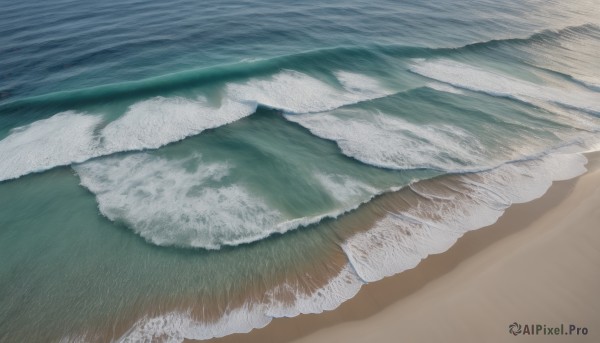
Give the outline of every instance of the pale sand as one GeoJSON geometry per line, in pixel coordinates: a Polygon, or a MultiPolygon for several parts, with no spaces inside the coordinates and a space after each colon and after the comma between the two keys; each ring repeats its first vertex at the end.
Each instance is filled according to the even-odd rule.
{"type": "Polygon", "coordinates": [[[447,252],[429,257],[414,269],[363,287],[358,295],[333,311],[320,314],[276,319],[264,329],[213,340],[213,342],[346,342],[600,342],[600,207],[600,153],[588,154],[588,173],[574,180],[556,182],[543,197],[529,203],[512,206],[498,222],[490,227],[467,233],[447,252]],[[572,323],[589,328],[588,336],[513,336],[508,333],[508,325],[515,321],[522,323],[556,325],[572,323]]]}

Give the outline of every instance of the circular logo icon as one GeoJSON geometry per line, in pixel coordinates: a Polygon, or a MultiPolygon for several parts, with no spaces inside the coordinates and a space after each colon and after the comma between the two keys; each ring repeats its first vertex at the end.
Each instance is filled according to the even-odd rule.
{"type": "Polygon", "coordinates": [[[521,333],[522,329],[521,325],[516,322],[515,322],[509,325],[509,333],[513,334],[512,335],[516,336],[521,333]]]}

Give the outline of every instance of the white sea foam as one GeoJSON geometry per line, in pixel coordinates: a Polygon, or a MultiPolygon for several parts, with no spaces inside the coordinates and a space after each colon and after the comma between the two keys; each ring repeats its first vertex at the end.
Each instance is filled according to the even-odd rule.
{"type": "Polygon", "coordinates": [[[334,74],[340,83],[341,83],[345,90],[352,94],[354,99],[361,101],[374,99],[393,94],[390,90],[384,87],[377,79],[361,74],[344,71],[338,71],[334,74]]]}
{"type": "Polygon", "coordinates": [[[554,86],[536,84],[510,76],[446,59],[437,59],[435,60],[415,60],[409,70],[426,77],[458,87],[475,91],[487,93],[491,95],[509,97],[528,102],[532,99],[536,99],[558,104],[568,107],[580,109],[591,113],[600,114],[600,96],[595,92],[578,87],[561,88],[554,86]]]}
{"type": "Polygon", "coordinates": [[[61,338],[59,342],[60,343],[87,343],[91,341],[92,340],[88,339],[87,335],[82,335],[78,336],[66,336],[61,338]]]}
{"type": "Polygon", "coordinates": [[[176,97],[170,98],[156,97],[151,99],[133,104],[123,116],[107,125],[102,131],[102,136],[104,140],[104,148],[107,153],[122,151],[149,149],[154,149],[199,133],[207,129],[215,128],[238,120],[255,112],[256,107],[254,104],[235,102],[225,98],[223,102],[219,108],[209,106],[206,100],[202,98],[193,100],[176,97]]]}
{"type": "Polygon", "coordinates": [[[335,309],[347,300],[355,296],[358,292],[364,283],[353,270],[350,265],[346,265],[338,274],[323,286],[309,293],[298,292],[296,288],[287,284],[279,285],[267,293],[267,302],[265,308],[265,313],[272,317],[293,317],[300,314],[319,313],[335,309]],[[279,301],[278,299],[281,294],[285,295],[289,294],[293,295],[294,300],[292,303],[279,301]]]}
{"type": "Polygon", "coordinates": [[[116,152],[147,149],[154,149],[189,136],[198,134],[204,130],[221,126],[247,116],[255,111],[255,105],[224,100],[222,106],[217,108],[209,106],[204,99],[192,100],[180,98],[167,98],[157,97],[132,105],[124,115],[100,129],[103,120],[103,116],[83,114],[70,111],[57,114],[47,119],[37,121],[31,124],[14,129],[7,137],[0,141],[0,156],[7,167],[0,169],[0,181],[16,178],[34,172],[44,171],[57,166],[69,165],[116,152]]]}
{"type": "Polygon", "coordinates": [[[553,180],[569,179],[584,172],[585,156],[574,154],[553,154],[537,160],[508,164],[487,172],[455,176],[457,180],[449,182],[439,181],[435,184],[416,183],[410,187],[428,201],[401,213],[391,213],[366,232],[355,234],[341,246],[351,261],[336,276],[323,286],[307,293],[299,291],[298,285],[285,283],[276,286],[265,293],[260,303],[246,304],[238,308],[227,310],[221,318],[213,322],[207,323],[194,320],[189,312],[173,312],[158,317],[141,319],[117,342],[181,342],[187,339],[207,339],[245,332],[265,326],[275,317],[292,317],[304,313],[316,313],[337,308],[340,304],[354,296],[365,282],[375,281],[414,267],[428,254],[444,252],[466,231],[483,227],[495,222],[505,209],[513,203],[529,201],[542,195],[553,180]]]}
{"type": "Polygon", "coordinates": [[[161,316],[150,318],[144,318],[139,321],[125,334],[115,341],[119,343],[157,342],[168,343],[180,343],[187,339],[203,340],[212,338],[221,337],[235,333],[246,333],[255,328],[261,328],[267,325],[273,319],[261,313],[261,308],[255,308],[243,307],[228,312],[217,321],[212,323],[203,323],[192,318],[190,312],[172,312],[161,316]]]}
{"type": "Polygon", "coordinates": [[[224,245],[237,245],[262,239],[274,233],[281,233],[318,222],[327,217],[335,218],[369,200],[381,191],[345,176],[317,173],[316,177],[339,203],[339,207],[314,216],[295,218],[286,217],[273,205],[267,205],[256,192],[252,193],[240,183],[231,184],[221,182],[231,169],[227,164],[202,162],[200,155],[176,160],[170,160],[147,153],[136,153],[124,156],[112,156],[86,162],[73,167],[81,178],[81,184],[95,194],[101,213],[111,220],[125,223],[148,241],[158,245],[171,245],[217,249],[224,245]]]}
{"type": "Polygon", "coordinates": [[[281,233],[320,222],[326,218],[336,218],[359,207],[361,205],[368,202],[376,196],[386,191],[394,191],[399,188],[393,188],[386,190],[378,189],[345,175],[335,174],[327,174],[319,172],[315,172],[313,176],[328,193],[332,198],[336,199],[338,206],[331,210],[315,215],[296,218],[287,220],[278,224],[272,231],[281,233]]]}
{"type": "Polygon", "coordinates": [[[595,152],[600,151],[600,137],[596,136],[592,137],[586,142],[585,147],[585,152],[595,152]]]}
{"type": "Polygon", "coordinates": [[[552,154],[537,160],[506,164],[486,172],[458,176],[454,183],[438,179],[432,187],[417,183],[411,186],[412,190],[421,195],[425,200],[401,213],[391,213],[377,222],[372,229],[355,235],[343,243],[343,248],[355,270],[362,279],[369,282],[378,280],[414,267],[424,258],[429,255],[446,251],[456,240],[466,232],[493,224],[511,204],[526,202],[539,197],[550,187],[552,181],[572,178],[584,172],[585,156],[577,154],[552,154]]]}
{"type": "MultiPolygon", "coordinates": [[[[548,120],[570,127],[585,131],[596,132],[600,131],[600,120],[596,117],[590,115],[576,109],[566,108],[560,106],[553,103],[535,99],[529,99],[530,103],[537,107],[545,110],[553,114],[549,116],[547,113],[541,113],[538,117],[542,119],[548,120]]],[[[565,134],[561,130],[556,130],[555,133],[560,136],[565,134]]],[[[571,136],[572,136],[572,132],[567,132],[566,134],[571,136]]]]}
{"type": "Polygon", "coordinates": [[[464,94],[464,92],[463,91],[448,84],[441,83],[437,82],[431,82],[426,85],[429,88],[442,92],[450,93],[455,94],[464,94]]]}
{"type": "Polygon", "coordinates": [[[325,190],[343,206],[354,205],[363,202],[380,193],[381,190],[349,177],[350,176],[335,174],[336,175],[317,172],[314,176],[325,190]]]}
{"type": "Polygon", "coordinates": [[[94,134],[94,129],[101,121],[100,117],[83,114],[69,111],[57,114],[47,119],[37,121],[31,124],[11,130],[9,135],[0,142],[0,159],[2,163],[0,170],[0,181],[16,178],[34,172],[42,171],[55,166],[66,165],[74,162],[83,161],[96,154],[95,147],[98,143],[97,139],[94,134]]]}
{"type": "Polygon", "coordinates": [[[269,205],[255,192],[251,192],[240,183],[231,184],[220,181],[229,174],[230,166],[222,163],[204,163],[199,155],[189,157],[185,159],[171,160],[143,152],[120,156],[105,157],[73,166],[81,180],[81,184],[95,194],[101,213],[111,220],[125,223],[146,240],[158,245],[170,245],[216,249],[226,245],[233,246],[262,239],[274,233],[282,233],[319,222],[325,218],[333,218],[354,209],[382,191],[346,176],[316,173],[315,177],[338,202],[340,206],[316,215],[296,218],[286,217],[274,204],[269,205]]]}
{"type": "Polygon", "coordinates": [[[255,113],[257,103],[295,113],[316,112],[333,109],[341,106],[391,94],[375,80],[364,75],[342,72],[336,74],[345,89],[339,89],[307,75],[292,71],[284,71],[267,80],[251,79],[245,83],[227,84],[220,107],[211,106],[204,98],[194,99],[156,97],[133,104],[122,116],[101,128],[105,120],[102,116],[69,112],[59,113],[52,117],[13,130],[7,137],[0,141],[0,158],[7,162],[7,167],[0,170],[0,181],[16,178],[31,173],[80,162],[93,158],[123,151],[154,149],[199,133],[207,129],[216,128],[255,113]]]}
{"type": "Polygon", "coordinates": [[[246,333],[255,328],[261,328],[265,326],[275,317],[290,317],[308,313],[319,313],[337,308],[340,304],[356,295],[363,283],[353,271],[350,266],[346,265],[337,276],[333,278],[325,285],[307,294],[299,291],[295,286],[287,284],[279,285],[267,292],[263,298],[265,302],[253,304],[247,304],[239,308],[229,310],[215,322],[205,323],[192,318],[190,312],[172,312],[159,317],[141,319],[126,333],[116,341],[120,343],[139,342],[160,342],[179,343],[187,339],[202,340],[224,336],[235,333],[246,333]],[[281,296],[294,298],[292,302],[278,300],[281,296]]]}
{"type": "Polygon", "coordinates": [[[251,101],[289,113],[310,113],[331,110],[342,106],[391,94],[389,90],[384,89],[376,80],[363,75],[346,72],[338,72],[336,75],[345,89],[338,89],[322,81],[299,72],[288,70],[274,75],[268,79],[251,79],[245,83],[231,84],[227,85],[227,93],[234,99],[238,101],[251,101]]]}
{"type": "Polygon", "coordinates": [[[432,124],[420,125],[411,123],[401,118],[381,113],[373,113],[347,109],[329,113],[290,115],[284,116],[289,120],[304,126],[317,136],[335,141],[344,154],[365,163],[376,166],[395,169],[432,168],[450,171],[464,170],[466,166],[484,166],[491,161],[483,155],[484,150],[476,137],[455,126],[444,124],[432,124]]]}
{"type": "Polygon", "coordinates": [[[100,211],[110,220],[123,222],[149,241],[159,245],[172,245],[198,247],[216,249],[223,245],[235,245],[260,239],[272,233],[271,229],[286,220],[280,213],[263,202],[258,194],[252,194],[241,184],[221,184],[221,179],[228,174],[229,168],[226,164],[212,163],[202,163],[196,168],[185,167],[189,160],[199,158],[194,156],[184,160],[169,160],[144,153],[138,153],[126,156],[116,156],[90,161],[74,167],[81,179],[81,183],[96,195],[100,211]]]}

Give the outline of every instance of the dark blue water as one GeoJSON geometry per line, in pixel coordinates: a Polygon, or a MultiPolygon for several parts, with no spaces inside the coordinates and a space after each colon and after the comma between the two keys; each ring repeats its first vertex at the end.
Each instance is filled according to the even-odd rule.
{"type": "Polygon", "coordinates": [[[420,1],[348,1],[328,6],[319,1],[307,1],[300,4],[272,1],[210,1],[200,4],[195,1],[162,2],[134,1],[81,1],[11,2],[5,1],[0,19],[1,71],[0,89],[3,101],[28,96],[147,78],[174,72],[248,60],[300,53],[311,49],[378,44],[391,44],[425,47],[456,47],[475,42],[528,36],[538,31],[586,24],[597,20],[598,10],[593,1],[564,2],[558,1],[446,1],[424,4],[420,1]]]}

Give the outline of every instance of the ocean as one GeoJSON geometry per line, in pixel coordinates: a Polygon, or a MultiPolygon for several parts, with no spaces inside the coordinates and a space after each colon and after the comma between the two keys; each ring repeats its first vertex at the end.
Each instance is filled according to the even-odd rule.
{"type": "Polygon", "coordinates": [[[572,178],[586,172],[584,152],[600,149],[600,4],[596,1],[483,0],[439,1],[340,1],[335,3],[258,1],[80,1],[0,2],[0,315],[0,342],[181,342],[185,339],[208,339],[264,327],[274,318],[332,310],[355,295],[363,285],[415,267],[426,256],[447,251],[464,233],[493,224],[509,206],[539,198],[554,181],[572,178]]]}

